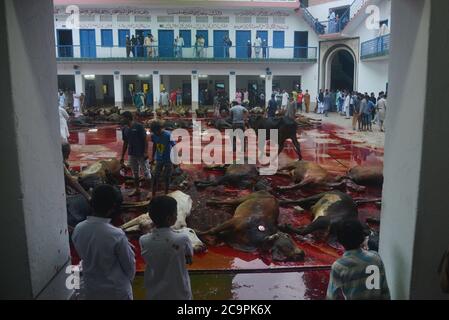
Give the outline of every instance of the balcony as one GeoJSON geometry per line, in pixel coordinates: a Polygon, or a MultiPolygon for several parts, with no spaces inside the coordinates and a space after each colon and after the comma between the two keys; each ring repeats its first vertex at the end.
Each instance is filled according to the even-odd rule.
{"type": "Polygon", "coordinates": [[[56,46],[56,57],[59,62],[69,61],[111,62],[119,61],[132,62],[171,61],[206,62],[213,61],[252,62],[290,62],[313,63],[317,62],[317,47],[285,47],[281,48],[267,47],[251,47],[250,51],[248,46],[241,47],[237,46],[227,47],[222,46],[196,47],[185,47],[181,48],[171,46],[167,47],[161,46],[137,46],[130,48],[115,46],[111,47],[95,46],[56,46]]]}
{"type": "Polygon", "coordinates": [[[378,59],[383,57],[387,57],[389,55],[390,43],[390,34],[383,36],[361,43],[361,59],[363,60],[374,59],[378,59]]]}

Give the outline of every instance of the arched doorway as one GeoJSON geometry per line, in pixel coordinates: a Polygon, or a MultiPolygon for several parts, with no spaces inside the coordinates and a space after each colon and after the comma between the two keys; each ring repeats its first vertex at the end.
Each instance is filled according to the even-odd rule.
{"type": "Polygon", "coordinates": [[[357,61],[354,53],[347,45],[336,45],[328,50],[323,59],[323,68],[322,89],[330,89],[335,90],[339,89],[353,90],[357,90],[357,61]]]}
{"type": "Polygon", "coordinates": [[[353,57],[348,51],[344,50],[339,50],[334,56],[331,63],[330,89],[335,90],[354,90],[354,70],[355,66],[353,57]]]}

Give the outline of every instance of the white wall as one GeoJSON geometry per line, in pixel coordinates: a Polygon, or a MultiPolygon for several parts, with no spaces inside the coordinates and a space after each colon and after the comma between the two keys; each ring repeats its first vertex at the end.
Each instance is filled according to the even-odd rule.
{"type": "MultiPolygon", "coordinates": [[[[209,23],[196,23],[193,15],[191,23],[180,23],[178,16],[174,15],[174,23],[157,23],[157,16],[167,16],[169,11],[168,9],[155,8],[148,6],[151,10],[151,22],[146,23],[142,22],[135,22],[135,16],[131,13],[129,22],[117,22],[117,15],[112,15],[112,21],[100,21],[100,14],[95,14],[93,22],[80,22],[80,29],[96,29],[96,42],[99,47],[101,44],[101,29],[113,29],[113,36],[114,46],[118,46],[118,29],[130,29],[131,35],[134,34],[136,29],[150,29],[152,33],[157,39],[158,35],[158,30],[174,30],[175,37],[179,34],[179,30],[191,30],[191,40],[192,46],[195,42],[196,30],[205,30],[209,29],[209,46],[213,46],[214,42],[213,30],[229,30],[229,35],[234,47],[237,41],[235,39],[237,30],[250,30],[252,43],[255,41],[257,30],[268,31],[268,46],[273,46],[273,30],[285,31],[285,47],[294,47],[294,31],[309,31],[309,47],[318,47],[318,37],[309,25],[302,19],[301,15],[290,9],[280,8],[268,9],[264,9],[265,12],[282,12],[285,18],[285,22],[281,23],[274,23],[274,16],[269,16],[268,24],[264,24],[256,23],[257,9],[251,18],[251,23],[243,24],[236,22],[236,16],[243,11],[248,10],[237,9],[233,10],[229,9],[212,8],[212,9],[221,11],[223,16],[230,16],[229,23],[213,23],[213,17],[209,15],[209,23]]],[[[97,47],[97,57],[110,57],[112,52],[113,57],[126,57],[126,52],[125,48],[105,48],[97,47]]],[[[293,48],[290,49],[270,49],[270,57],[283,58],[293,58],[293,48]]],[[[66,15],[57,14],[55,17],[55,38],[57,29],[67,29],[66,15]]],[[[80,43],[79,30],[73,28],[73,45],[78,47],[80,43]]],[[[193,57],[193,49],[185,48],[183,53],[185,57],[193,57]]],[[[207,57],[213,57],[213,48],[207,49],[207,57]]],[[[79,56],[79,48],[75,47],[74,52],[74,56],[79,56]]],[[[235,49],[231,48],[231,56],[235,53],[235,49]]],[[[62,7],[56,7],[63,12],[62,7]]]]}
{"type": "Polygon", "coordinates": [[[0,231],[2,238],[0,249],[2,260],[0,264],[0,299],[34,299],[38,298],[67,299],[70,292],[65,287],[65,267],[70,261],[61,143],[57,97],[57,75],[53,48],[54,40],[50,37],[53,27],[52,15],[54,3],[50,0],[33,1],[29,0],[16,1],[6,0],[0,5],[0,33],[3,40],[0,49],[0,57],[2,61],[2,84],[0,94],[4,99],[3,116],[0,120],[1,136],[0,140],[1,148],[8,154],[2,159],[0,187],[2,191],[2,214],[0,214],[0,231]]]}
{"type": "Polygon", "coordinates": [[[388,78],[389,64],[387,58],[382,60],[366,61],[360,61],[358,72],[359,72],[358,79],[358,91],[363,93],[366,92],[370,93],[373,92],[377,95],[380,91],[386,91],[386,85],[388,82],[388,78]]]}

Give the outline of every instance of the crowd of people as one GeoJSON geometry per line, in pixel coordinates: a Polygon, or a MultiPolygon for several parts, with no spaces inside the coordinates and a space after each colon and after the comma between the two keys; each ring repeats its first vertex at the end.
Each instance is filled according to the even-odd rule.
{"type": "Polygon", "coordinates": [[[352,117],[352,124],[353,130],[364,131],[372,131],[372,124],[376,122],[381,132],[385,130],[384,126],[387,112],[387,95],[384,91],[380,92],[376,98],[375,92],[370,94],[366,93],[360,93],[355,91],[351,92],[344,90],[331,91],[321,89],[317,98],[317,106],[315,112],[327,116],[329,111],[335,111],[349,119],[352,117]]]}

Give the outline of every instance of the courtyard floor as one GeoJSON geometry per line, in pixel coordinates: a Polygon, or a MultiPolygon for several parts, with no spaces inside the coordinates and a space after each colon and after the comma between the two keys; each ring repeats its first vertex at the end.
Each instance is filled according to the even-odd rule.
{"type": "MultiPolygon", "coordinates": [[[[194,262],[190,268],[192,287],[194,299],[321,299],[325,298],[330,266],[342,253],[342,248],[335,243],[327,241],[319,234],[294,239],[298,246],[305,251],[306,257],[303,262],[276,263],[268,256],[262,253],[243,253],[225,245],[209,247],[207,252],[194,257],[194,262]]],[[[322,119],[321,127],[303,131],[298,135],[304,159],[316,162],[335,175],[343,174],[356,165],[383,163],[383,152],[384,134],[377,131],[362,133],[352,131],[352,121],[331,113],[328,118],[313,114],[308,115],[315,119],[322,119]]],[[[118,126],[101,126],[95,129],[71,131],[70,141],[72,145],[71,168],[80,169],[98,160],[109,158],[118,158],[122,147],[121,132],[118,126]]],[[[189,227],[202,230],[226,221],[233,213],[224,208],[212,209],[205,206],[205,200],[211,197],[226,199],[247,194],[249,190],[239,190],[226,187],[209,188],[203,191],[197,190],[192,184],[185,192],[191,196],[194,204],[191,215],[187,220],[189,227]]],[[[136,254],[138,274],[134,283],[135,299],[144,299],[143,276],[144,265],[138,247],[137,237],[130,236],[130,240],[137,248],[136,254]]],[[[279,222],[287,222],[297,226],[302,226],[311,222],[311,215],[307,212],[298,215],[292,208],[281,208],[279,222]]],[[[182,169],[189,174],[191,181],[207,179],[213,176],[197,165],[183,165],[182,169]]],[[[359,214],[362,221],[369,217],[378,219],[381,211],[374,205],[368,204],[360,207],[359,214]]],[[[369,188],[363,193],[348,193],[357,198],[375,199],[381,197],[381,189],[369,188]]],[[[290,142],[278,160],[281,166],[296,158],[290,142]]],[[[305,197],[319,192],[319,190],[292,191],[285,196],[291,198],[305,197]]],[[[126,212],[114,223],[118,225],[142,212],[126,212]]],[[[288,179],[277,177],[266,177],[269,183],[286,185],[290,183],[288,179]]],[[[122,191],[126,195],[129,191],[124,184],[122,191]]],[[[76,252],[73,252],[73,261],[77,261],[76,252]]]]}

